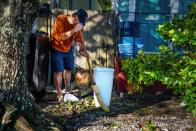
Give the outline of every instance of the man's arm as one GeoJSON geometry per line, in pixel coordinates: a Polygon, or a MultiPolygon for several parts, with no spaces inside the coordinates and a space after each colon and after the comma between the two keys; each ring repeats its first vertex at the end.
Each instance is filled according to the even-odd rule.
{"type": "Polygon", "coordinates": [[[83,29],[83,26],[81,24],[77,24],[74,29],[71,30],[64,33],[61,33],[61,39],[64,40],[68,39],[69,38],[77,32],[78,32],[83,29]]]}
{"type": "Polygon", "coordinates": [[[53,27],[53,31],[52,36],[54,38],[58,41],[60,41],[65,40],[69,38],[77,32],[78,32],[83,29],[83,26],[81,24],[77,24],[74,29],[73,29],[69,31],[65,32],[64,27],[64,22],[65,22],[62,17],[57,17],[57,18],[54,23],[53,27]]]}
{"type": "Polygon", "coordinates": [[[78,51],[80,55],[87,57],[89,57],[89,55],[87,51],[86,50],[84,42],[83,32],[82,31],[78,31],[80,32],[77,32],[75,36],[75,40],[77,48],[78,51]]]}

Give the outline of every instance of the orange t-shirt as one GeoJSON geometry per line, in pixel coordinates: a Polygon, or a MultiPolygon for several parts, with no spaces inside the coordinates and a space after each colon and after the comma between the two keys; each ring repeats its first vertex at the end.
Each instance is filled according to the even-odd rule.
{"type": "Polygon", "coordinates": [[[80,32],[78,32],[73,35],[67,39],[66,40],[62,40],[61,38],[61,34],[71,30],[74,29],[74,25],[73,25],[69,23],[66,15],[59,15],[55,20],[53,26],[53,28],[51,36],[51,46],[56,50],[63,52],[68,52],[70,49],[71,48],[73,39],[74,39],[74,41],[78,42],[82,42],[82,37],[80,32]]]}

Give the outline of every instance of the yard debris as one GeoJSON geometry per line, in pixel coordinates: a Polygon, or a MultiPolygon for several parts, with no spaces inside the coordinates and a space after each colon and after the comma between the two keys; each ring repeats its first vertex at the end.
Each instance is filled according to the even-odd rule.
{"type": "Polygon", "coordinates": [[[70,101],[75,102],[80,100],[75,96],[71,94],[68,93],[64,95],[64,101],[65,103],[70,101]]]}

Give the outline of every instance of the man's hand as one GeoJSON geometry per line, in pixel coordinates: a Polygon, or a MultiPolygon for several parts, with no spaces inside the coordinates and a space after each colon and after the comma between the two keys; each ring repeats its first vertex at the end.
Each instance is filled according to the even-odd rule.
{"type": "Polygon", "coordinates": [[[78,52],[81,56],[88,57],[89,59],[89,54],[86,49],[84,44],[80,42],[76,42],[76,48],[78,52]]]}
{"type": "Polygon", "coordinates": [[[61,34],[61,40],[66,40],[76,33],[77,32],[81,31],[83,29],[83,25],[81,24],[77,24],[74,29],[71,30],[61,34]]]}
{"type": "Polygon", "coordinates": [[[79,23],[79,24],[76,25],[74,29],[74,33],[81,31],[83,29],[83,25],[79,23]]]}
{"type": "Polygon", "coordinates": [[[85,57],[89,58],[89,53],[85,50],[81,51],[79,51],[79,54],[85,57]]]}

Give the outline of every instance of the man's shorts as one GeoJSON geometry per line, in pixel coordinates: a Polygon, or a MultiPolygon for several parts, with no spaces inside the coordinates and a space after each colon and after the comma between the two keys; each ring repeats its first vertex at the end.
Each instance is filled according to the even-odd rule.
{"type": "Polygon", "coordinates": [[[74,58],[72,48],[67,52],[61,52],[54,49],[51,49],[51,53],[52,67],[55,73],[56,72],[63,72],[65,70],[72,70],[74,67],[74,58]]]}

